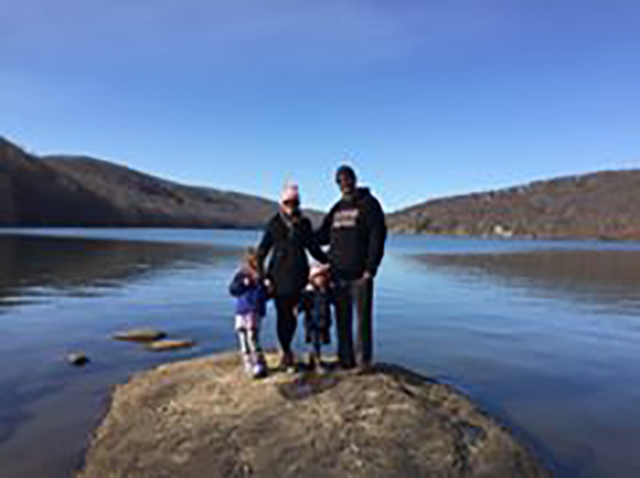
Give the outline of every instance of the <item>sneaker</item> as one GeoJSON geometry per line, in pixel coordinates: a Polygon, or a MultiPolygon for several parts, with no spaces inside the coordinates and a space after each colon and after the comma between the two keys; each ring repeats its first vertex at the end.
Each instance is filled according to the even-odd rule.
{"type": "Polygon", "coordinates": [[[357,372],[359,375],[363,375],[372,373],[374,370],[372,365],[371,362],[362,362],[357,365],[357,372]]]}
{"type": "Polygon", "coordinates": [[[338,366],[341,370],[345,371],[352,370],[356,367],[355,363],[351,361],[344,361],[340,360],[338,364],[338,366]]]}
{"type": "Polygon", "coordinates": [[[266,366],[262,363],[258,362],[253,365],[252,372],[252,376],[254,379],[258,379],[265,378],[267,375],[267,370],[266,366]]]}
{"type": "Polygon", "coordinates": [[[322,361],[320,361],[316,369],[318,374],[323,375],[330,373],[331,369],[329,365],[322,361]]]}
{"type": "Polygon", "coordinates": [[[309,370],[311,370],[315,371],[318,365],[319,365],[317,359],[316,355],[313,351],[308,354],[308,364],[309,370]]]}

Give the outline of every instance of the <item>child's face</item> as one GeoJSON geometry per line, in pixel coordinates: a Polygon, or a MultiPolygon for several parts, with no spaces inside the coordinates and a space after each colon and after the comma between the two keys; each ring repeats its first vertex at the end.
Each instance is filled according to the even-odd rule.
{"type": "Polygon", "coordinates": [[[248,260],[247,258],[246,264],[249,269],[254,272],[256,272],[258,267],[257,260],[256,258],[249,258],[248,260]]]}
{"type": "Polygon", "coordinates": [[[326,275],[322,274],[323,275],[318,275],[314,277],[313,276],[312,283],[313,285],[318,288],[325,288],[328,286],[329,282],[328,278],[326,275]]]}

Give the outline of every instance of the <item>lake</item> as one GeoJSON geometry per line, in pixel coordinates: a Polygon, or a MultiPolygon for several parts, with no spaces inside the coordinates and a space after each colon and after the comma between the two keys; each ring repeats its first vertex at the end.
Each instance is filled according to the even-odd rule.
{"type": "MultiPolygon", "coordinates": [[[[640,442],[640,378],[640,243],[530,241],[392,236],[376,288],[376,359],[395,362],[459,387],[536,449],[561,477],[640,476],[640,458],[635,445],[640,442]]],[[[231,302],[226,289],[244,247],[256,244],[260,233],[208,230],[53,229],[49,230],[3,230],[0,236],[0,464],[1,478],[69,476],[82,462],[83,452],[108,403],[111,386],[125,381],[130,374],[164,362],[235,349],[231,302]],[[152,353],[135,344],[112,341],[110,336],[118,330],[149,325],[167,330],[172,336],[193,338],[199,342],[194,349],[168,353],[152,353]],[[66,352],[85,350],[92,362],[85,368],[73,368],[64,362],[66,352]]],[[[276,346],[274,312],[271,305],[264,335],[266,345],[276,346]]],[[[304,349],[298,333],[297,349],[304,349]]]]}

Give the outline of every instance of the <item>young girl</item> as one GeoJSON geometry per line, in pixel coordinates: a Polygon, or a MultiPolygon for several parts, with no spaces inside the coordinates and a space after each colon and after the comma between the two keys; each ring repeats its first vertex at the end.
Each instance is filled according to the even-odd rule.
{"type": "Polygon", "coordinates": [[[267,375],[266,361],[260,343],[260,328],[262,320],[266,314],[267,292],[258,275],[258,261],[256,249],[251,248],[246,251],[242,267],[235,276],[230,286],[230,293],[235,299],[235,310],[236,316],[235,329],[238,336],[246,373],[255,378],[261,378],[267,375]]]}
{"type": "Polygon", "coordinates": [[[305,315],[306,342],[312,346],[309,356],[309,365],[314,370],[324,372],[325,368],[321,358],[321,346],[330,344],[331,313],[331,308],[335,303],[334,293],[330,283],[331,277],[329,267],[325,265],[315,265],[311,268],[308,287],[303,291],[301,305],[305,315]]]}

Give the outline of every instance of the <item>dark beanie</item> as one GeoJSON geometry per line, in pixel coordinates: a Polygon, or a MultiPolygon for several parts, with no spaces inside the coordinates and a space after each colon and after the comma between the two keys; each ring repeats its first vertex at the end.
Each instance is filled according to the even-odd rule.
{"type": "Polygon", "coordinates": [[[338,169],[336,173],[336,180],[339,180],[340,177],[344,175],[349,177],[354,181],[358,180],[355,171],[350,166],[346,165],[341,165],[338,169]]]}

